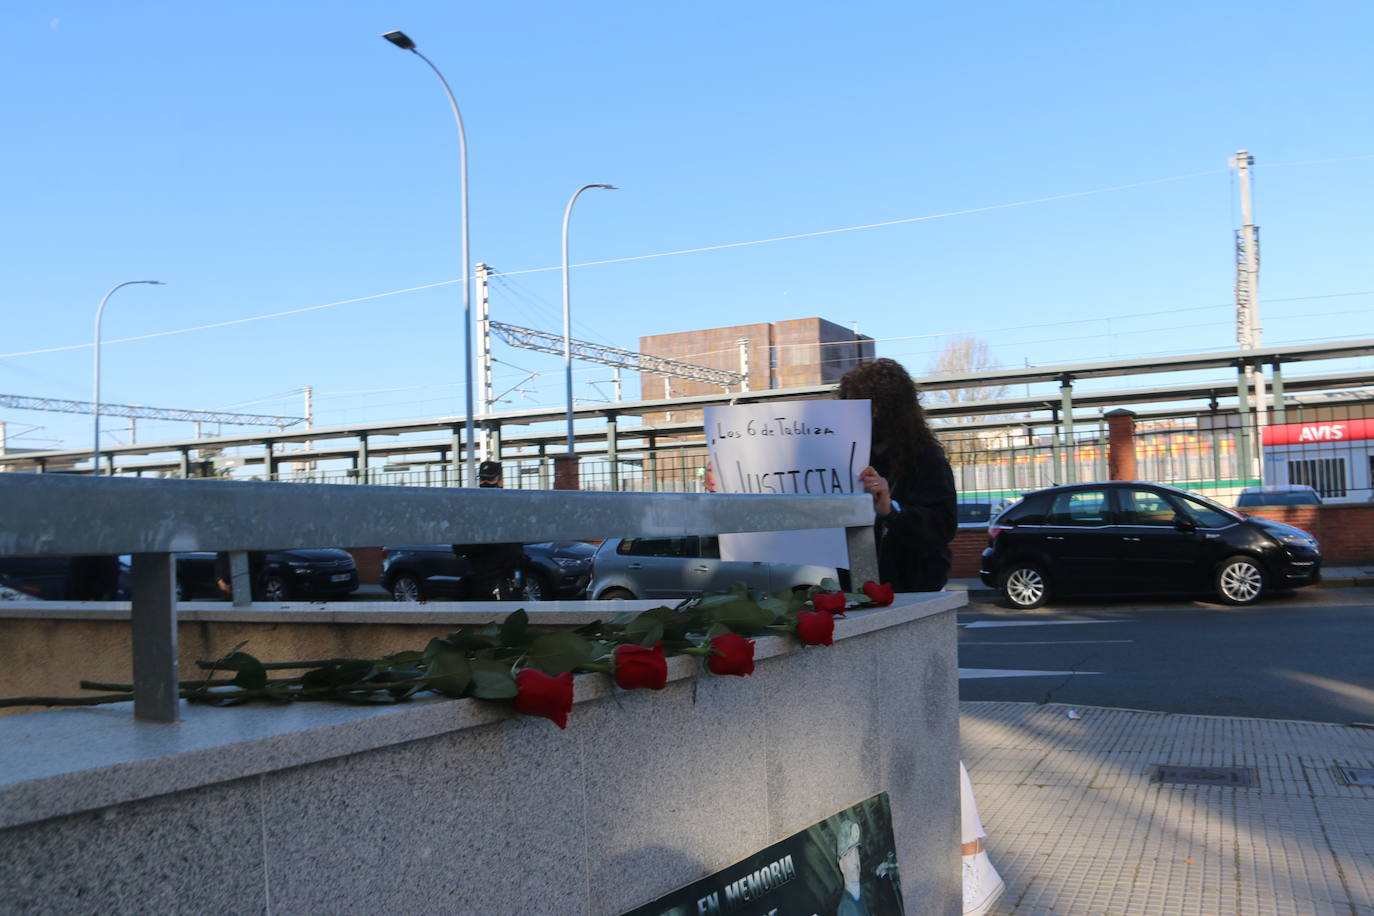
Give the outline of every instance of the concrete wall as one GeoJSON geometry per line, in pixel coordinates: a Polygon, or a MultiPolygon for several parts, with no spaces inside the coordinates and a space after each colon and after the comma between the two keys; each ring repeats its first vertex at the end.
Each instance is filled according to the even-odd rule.
{"type": "Polygon", "coordinates": [[[960,912],[957,683],[954,613],[963,595],[900,596],[893,608],[857,613],[838,623],[834,647],[803,649],[787,636],[759,639],[757,672],[746,679],[700,676],[695,659],[673,659],[665,692],[617,692],[603,675],[581,675],[569,728],[562,732],[547,721],[513,718],[505,705],[435,699],[390,708],[298,703],[288,707],[185,708],[178,724],[136,723],[127,707],[54,711],[0,720],[0,886],[6,911],[81,913],[218,912],[306,913],[319,911],[562,914],[616,914],[703,876],[878,791],[890,792],[907,913],[954,916],[960,912]]]}
{"type": "MultiPolygon", "coordinates": [[[[432,637],[446,635],[461,626],[499,621],[520,605],[494,602],[445,603],[420,605],[389,602],[287,603],[278,606],[259,601],[247,609],[232,609],[224,602],[188,602],[179,607],[177,634],[179,679],[204,677],[196,661],[220,658],[243,641],[246,651],[265,661],[377,656],[409,649],[422,650],[432,637]]],[[[132,643],[128,602],[91,602],[83,606],[37,601],[0,603],[0,635],[4,664],[0,664],[0,696],[78,696],[81,680],[128,683],[132,680],[132,643]]],[[[618,605],[578,602],[544,602],[540,615],[545,624],[579,625],[622,610],[618,605]]],[[[0,716],[33,713],[42,707],[0,708],[0,716]]]]}

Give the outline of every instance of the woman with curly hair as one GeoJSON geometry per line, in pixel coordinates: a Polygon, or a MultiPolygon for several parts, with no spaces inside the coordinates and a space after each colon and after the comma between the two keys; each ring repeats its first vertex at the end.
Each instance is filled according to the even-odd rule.
{"type": "Polygon", "coordinates": [[[858,475],[866,493],[871,493],[877,518],[875,528],[880,580],[900,592],[941,590],[946,584],[951,564],[949,545],[957,530],[956,493],[952,472],[943,449],[928,428],[915,383],[901,364],[885,358],[858,365],[842,377],[837,393],[840,399],[870,399],[872,412],[872,445],[869,465],[858,475]]]}

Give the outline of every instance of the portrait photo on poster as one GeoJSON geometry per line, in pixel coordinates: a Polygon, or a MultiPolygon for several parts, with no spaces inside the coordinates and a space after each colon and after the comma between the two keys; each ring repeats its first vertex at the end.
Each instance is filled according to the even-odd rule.
{"type": "MultiPolygon", "coordinates": [[[[871,413],[869,400],[816,400],[710,407],[704,409],[704,427],[717,492],[789,495],[824,495],[863,494],[858,474],[868,463],[871,438],[871,413]]],[[[849,566],[843,528],[796,531],[720,535],[720,551],[723,560],[812,564],[839,568],[849,566]]]]}

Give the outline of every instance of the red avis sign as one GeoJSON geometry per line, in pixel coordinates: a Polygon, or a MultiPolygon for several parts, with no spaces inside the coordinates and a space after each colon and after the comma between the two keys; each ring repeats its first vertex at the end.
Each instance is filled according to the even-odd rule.
{"type": "Polygon", "coordinates": [[[1354,440],[1374,439],[1374,420],[1366,419],[1320,422],[1297,424],[1285,424],[1266,427],[1262,430],[1262,444],[1267,445],[1280,445],[1336,443],[1354,440]]]}

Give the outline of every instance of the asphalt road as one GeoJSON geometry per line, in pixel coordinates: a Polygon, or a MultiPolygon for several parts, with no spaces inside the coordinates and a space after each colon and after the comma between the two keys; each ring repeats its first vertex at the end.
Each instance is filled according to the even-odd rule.
{"type": "Polygon", "coordinates": [[[1374,587],[1308,589],[1271,598],[1246,609],[1189,600],[1139,602],[1067,601],[1030,612],[1011,611],[991,603],[973,603],[959,615],[960,694],[962,699],[1049,702],[1201,714],[1374,724],[1374,587]]]}

